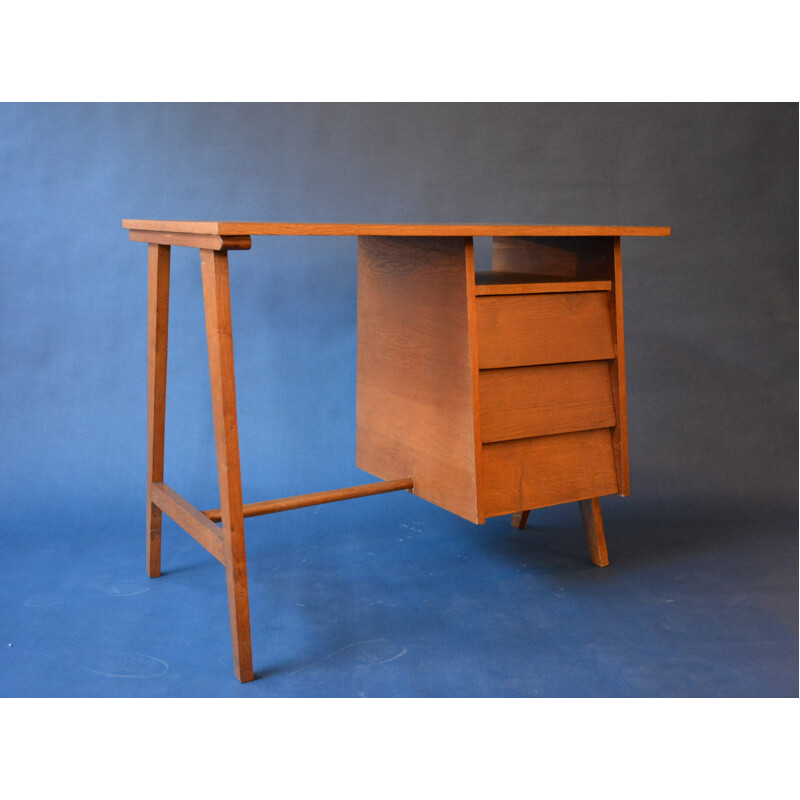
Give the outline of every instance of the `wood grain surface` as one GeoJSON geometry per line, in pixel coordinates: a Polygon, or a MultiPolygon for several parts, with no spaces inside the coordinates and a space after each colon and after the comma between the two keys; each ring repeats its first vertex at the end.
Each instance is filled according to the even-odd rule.
{"type": "Polygon", "coordinates": [[[357,466],[384,480],[413,477],[413,493],[472,521],[479,521],[476,457],[477,401],[475,397],[477,366],[470,341],[469,301],[474,301],[474,266],[468,262],[464,238],[369,237],[359,237],[357,408],[357,466]]]}
{"type": "Polygon", "coordinates": [[[205,309],[213,413],[220,494],[223,548],[223,561],[225,565],[235,673],[241,683],[253,680],[253,672],[244,526],[235,385],[228,256],[226,251],[200,250],[202,279],[205,309]]]}
{"type": "Polygon", "coordinates": [[[608,428],[486,444],[483,448],[484,490],[484,509],[487,517],[518,512],[561,503],[617,493],[617,481],[610,432],[608,428]]]}
{"type": "Polygon", "coordinates": [[[199,234],[163,231],[158,231],[131,229],[128,236],[131,241],[146,242],[165,245],[174,245],[215,250],[248,250],[251,246],[251,238],[247,236],[221,236],[214,234],[199,234]]]}
{"type": "Polygon", "coordinates": [[[608,364],[604,361],[549,365],[489,370],[480,371],[481,437],[483,442],[490,442],[616,426],[615,406],[612,396],[608,364]]]}
{"type": "Polygon", "coordinates": [[[218,560],[224,564],[222,530],[206,517],[195,507],[179,494],[163,482],[154,484],[152,490],[153,502],[218,560]]]}
{"type": "Polygon", "coordinates": [[[122,227],[126,229],[232,236],[247,235],[398,236],[468,237],[481,236],[600,237],[607,236],[670,236],[669,227],[639,226],[612,226],[469,224],[425,224],[313,223],[159,220],[123,219],[122,227]]]}
{"type": "Polygon", "coordinates": [[[153,484],[164,480],[164,457],[169,304],[170,250],[168,246],[152,244],[148,246],[148,324],[147,435],[147,516],[146,539],[146,574],[153,579],[161,575],[161,549],[162,509],[153,501],[153,484]]]}
{"type": "Polygon", "coordinates": [[[482,297],[477,298],[479,363],[481,369],[614,358],[615,354],[611,331],[607,292],[582,292],[578,293],[563,293],[482,297]]]}

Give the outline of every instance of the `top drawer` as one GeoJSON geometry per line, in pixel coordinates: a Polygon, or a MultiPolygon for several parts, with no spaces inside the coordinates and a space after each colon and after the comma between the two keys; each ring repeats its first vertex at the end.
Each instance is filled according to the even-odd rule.
{"type": "Polygon", "coordinates": [[[477,308],[479,368],[483,369],[607,359],[615,358],[607,291],[563,293],[476,297],[477,308]]]}

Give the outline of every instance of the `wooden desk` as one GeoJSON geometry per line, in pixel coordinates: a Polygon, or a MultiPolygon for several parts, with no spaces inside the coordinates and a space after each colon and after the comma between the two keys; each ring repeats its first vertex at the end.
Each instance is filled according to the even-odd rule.
{"type": "Polygon", "coordinates": [[[513,514],[512,524],[524,528],[530,509],[578,500],[592,560],[598,567],[609,564],[598,497],[610,494],[629,495],[629,484],[620,236],[669,236],[665,227],[493,225],[385,225],[123,220],[131,240],[149,244],[147,575],[160,576],[162,512],[166,513],[226,567],[235,674],[241,682],[253,679],[244,525],[246,517],[391,491],[406,490],[477,524],[497,515],[513,514]],[[250,249],[252,235],[358,236],[357,466],[382,480],[377,483],[244,505],[241,486],[229,288],[228,251],[250,249]],[[171,246],[195,247],[200,250],[220,491],[220,508],[201,512],[164,482],[163,469],[170,255],[171,246]],[[475,273],[473,246],[473,236],[493,237],[492,271],[475,273]]]}

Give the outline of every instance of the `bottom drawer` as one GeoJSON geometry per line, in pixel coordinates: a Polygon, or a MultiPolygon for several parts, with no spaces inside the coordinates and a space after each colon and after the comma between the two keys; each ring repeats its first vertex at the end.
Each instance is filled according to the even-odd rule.
{"type": "Polygon", "coordinates": [[[618,487],[610,428],[483,444],[483,481],[484,515],[489,517],[583,499],[617,493],[618,487]]]}

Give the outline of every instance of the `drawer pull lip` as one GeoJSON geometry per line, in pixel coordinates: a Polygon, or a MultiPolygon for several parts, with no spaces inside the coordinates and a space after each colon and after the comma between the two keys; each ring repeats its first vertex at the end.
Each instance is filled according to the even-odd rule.
{"type": "Polygon", "coordinates": [[[591,279],[572,277],[532,274],[520,272],[510,272],[495,270],[482,270],[475,273],[475,296],[558,293],[597,291],[611,292],[612,284],[610,279],[591,279]]]}

